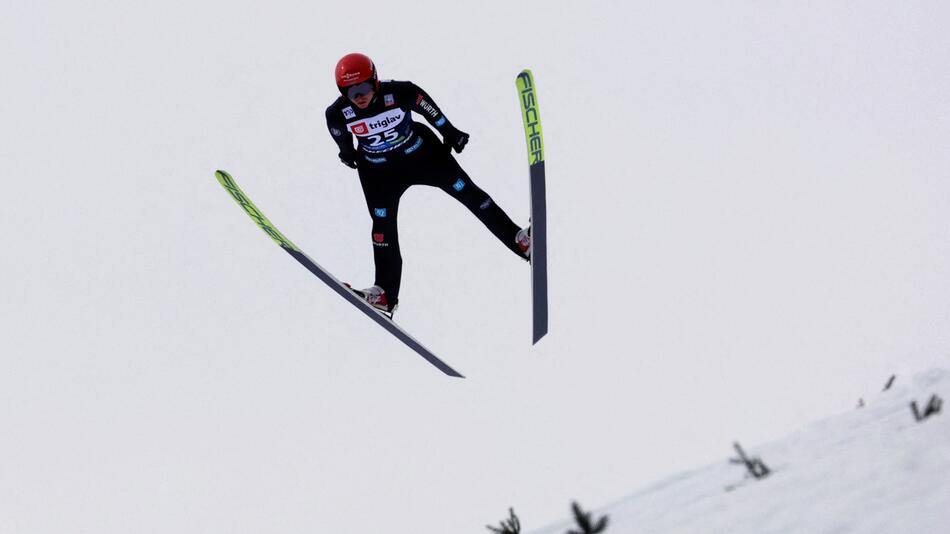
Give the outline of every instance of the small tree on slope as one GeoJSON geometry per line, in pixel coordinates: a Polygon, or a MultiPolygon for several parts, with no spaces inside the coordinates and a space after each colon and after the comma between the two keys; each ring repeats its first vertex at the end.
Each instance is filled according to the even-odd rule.
{"type": "Polygon", "coordinates": [[[597,534],[602,532],[606,529],[608,522],[608,516],[602,517],[594,523],[592,520],[592,514],[584,512],[581,508],[579,504],[575,501],[572,505],[574,516],[580,530],[571,530],[566,534],[597,534]]]}
{"type": "Polygon", "coordinates": [[[495,534],[520,534],[520,530],[521,526],[518,518],[515,514],[512,507],[509,510],[510,514],[510,518],[507,520],[500,521],[500,527],[487,526],[488,529],[495,534]]]}

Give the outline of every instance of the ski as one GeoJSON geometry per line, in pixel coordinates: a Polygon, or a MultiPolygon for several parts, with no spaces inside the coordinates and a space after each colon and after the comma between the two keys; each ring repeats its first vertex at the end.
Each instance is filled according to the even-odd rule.
{"type": "Polygon", "coordinates": [[[530,254],[532,287],[533,344],[537,343],[548,331],[548,303],[546,237],[546,202],[544,148],[542,130],[533,75],[530,70],[525,69],[516,77],[516,85],[518,90],[528,154],[530,178],[531,250],[530,254]]]}
{"type": "Polygon", "coordinates": [[[448,376],[463,378],[463,376],[441,360],[383,313],[370,305],[356,295],[339,280],[311,259],[279,231],[275,227],[241,190],[231,176],[225,171],[219,170],[215,172],[217,180],[259,227],[284,250],[340,296],[448,376]]]}

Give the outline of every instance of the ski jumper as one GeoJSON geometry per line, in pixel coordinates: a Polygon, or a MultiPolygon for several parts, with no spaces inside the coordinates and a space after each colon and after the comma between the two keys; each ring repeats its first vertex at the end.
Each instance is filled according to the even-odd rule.
{"type": "Polygon", "coordinates": [[[412,121],[412,112],[420,114],[443,135],[457,131],[429,96],[420,88],[409,81],[381,81],[369,107],[361,110],[342,95],[326,109],[326,119],[331,136],[339,146],[341,155],[355,158],[361,184],[372,223],[371,233],[374,255],[376,284],[384,289],[392,305],[398,302],[402,265],[398,238],[397,219],[399,199],[412,184],[438,187],[467,207],[504,245],[520,257],[524,258],[514,239],[520,229],[494,201],[469,178],[449,150],[426,125],[412,121]],[[358,149],[353,147],[353,136],[358,140],[358,149]]]}

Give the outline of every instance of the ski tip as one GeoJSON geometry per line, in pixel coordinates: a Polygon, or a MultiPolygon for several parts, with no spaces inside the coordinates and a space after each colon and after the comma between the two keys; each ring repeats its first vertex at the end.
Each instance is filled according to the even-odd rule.
{"type": "Polygon", "coordinates": [[[524,69],[517,75],[516,80],[516,85],[518,85],[519,90],[527,90],[533,87],[533,75],[531,69],[524,69]]]}

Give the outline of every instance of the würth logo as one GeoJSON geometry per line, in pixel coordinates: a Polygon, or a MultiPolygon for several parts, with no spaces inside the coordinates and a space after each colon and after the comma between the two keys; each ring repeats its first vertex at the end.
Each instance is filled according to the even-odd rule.
{"type": "Polygon", "coordinates": [[[430,104],[424,99],[423,95],[419,94],[417,97],[416,104],[429,115],[434,118],[438,116],[438,111],[430,104]]]}

